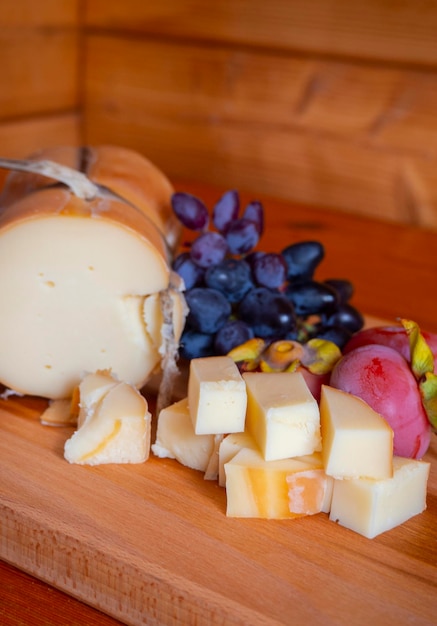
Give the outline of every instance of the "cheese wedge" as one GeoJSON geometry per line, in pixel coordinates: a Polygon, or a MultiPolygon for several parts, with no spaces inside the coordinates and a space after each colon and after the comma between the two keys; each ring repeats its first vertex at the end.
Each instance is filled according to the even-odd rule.
{"type": "Polygon", "coordinates": [[[327,474],[336,478],[355,478],[364,477],[376,479],[392,477],[393,431],[387,422],[366,403],[359,398],[350,394],[328,386],[323,386],[321,392],[320,413],[323,448],[322,452],[325,470],[327,474]]]}
{"type": "Polygon", "coordinates": [[[196,434],[224,434],[244,431],[247,401],[246,386],[235,362],[229,356],[218,356],[191,359],[188,386],[188,404],[193,425],[196,434]]]}
{"type": "Polygon", "coordinates": [[[347,480],[334,480],[330,519],[349,529],[354,531],[368,538],[373,538],[405,522],[412,517],[421,513],[426,509],[427,482],[431,463],[393,456],[393,477],[380,480],[374,480],[362,478],[347,480]]]}
{"type": "Polygon", "coordinates": [[[25,184],[27,175],[15,174],[5,191],[0,219],[0,287],[3,305],[0,311],[0,383],[21,393],[41,396],[53,399],[68,398],[85,373],[110,368],[120,379],[141,388],[160,364],[165,352],[163,333],[163,298],[171,294],[170,316],[176,342],[182,330],[185,313],[183,297],[178,288],[172,286],[169,237],[175,239],[162,208],[170,204],[171,186],[161,173],[139,155],[132,159],[123,151],[107,150],[101,163],[98,151],[90,152],[90,173],[109,187],[112,176],[114,180],[113,190],[101,187],[97,196],[87,200],[77,197],[68,189],[43,177],[30,178],[30,186],[25,184]],[[140,198],[142,172],[146,191],[140,198]],[[125,200],[113,194],[119,192],[130,197],[125,200]],[[123,180],[130,170],[130,180],[123,180]],[[128,160],[122,168],[123,157],[128,160]]]}
{"type": "Polygon", "coordinates": [[[124,382],[119,382],[108,376],[90,374],[79,386],[80,398],[79,428],[66,442],[64,448],[65,459],[71,463],[93,465],[111,463],[142,463],[148,459],[150,450],[151,418],[145,398],[132,386],[124,382]],[[103,378],[100,389],[96,378],[103,378]]]}
{"type": "Polygon", "coordinates": [[[265,460],[274,460],[310,454],[321,449],[320,421],[318,405],[300,372],[282,372],[278,373],[244,373],[243,377],[247,387],[248,401],[246,424],[247,430],[253,437],[261,451],[265,460]]]}
{"type": "Polygon", "coordinates": [[[227,505],[226,515],[232,517],[239,517],[271,519],[285,519],[298,517],[302,514],[290,511],[289,485],[288,481],[290,476],[296,473],[317,469],[322,470],[322,461],[319,453],[299,458],[265,461],[259,451],[248,448],[244,448],[225,464],[227,505]]]}
{"type": "Polygon", "coordinates": [[[154,454],[161,458],[171,458],[192,469],[205,472],[212,456],[215,442],[214,435],[196,435],[191,419],[188,406],[188,399],[185,398],[161,410],[158,417],[156,440],[151,449],[154,454]]]}

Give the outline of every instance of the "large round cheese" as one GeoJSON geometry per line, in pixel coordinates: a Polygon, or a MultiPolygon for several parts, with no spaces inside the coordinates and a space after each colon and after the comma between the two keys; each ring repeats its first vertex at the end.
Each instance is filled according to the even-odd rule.
{"type": "MultiPolygon", "coordinates": [[[[175,336],[181,335],[184,319],[184,307],[181,293],[171,288],[170,252],[177,239],[177,230],[170,212],[171,186],[160,171],[138,154],[107,147],[99,150],[88,151],[87,174],[93,181],[104,186],[92,200],[79,199],[66,187],[33,175],[14,173],[6,185],[0,218],[0,382],[17,392],[55,399],[69,396],[86,373],[109,368],[118,378],[140,388],[160,364],[162,357],[164,315],[162,302],[170,303],[175,336]]],[[[71,158],[79,153],[78,149],[66,149],[58,161],[71,166],[71,158]]]]}

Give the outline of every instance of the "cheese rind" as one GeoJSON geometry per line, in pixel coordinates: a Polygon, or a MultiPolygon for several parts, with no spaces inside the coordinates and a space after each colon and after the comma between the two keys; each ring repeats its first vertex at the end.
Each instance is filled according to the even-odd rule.
{"type": "MultiPolygon", "coordinates": [[[[99,149],[87,149],[85,159],[75,147],[43,152],[39,158],[52,158],[75,168],[85,163],[92,179],[106,188],[96,187],[97,194],[90,199],[79,198],[64,186],[54,185],[52,180],[44,176],[12,172],[3,190],[0,220],[0,288],[4,305],[0,312],[0,382],[17,392],[55,399],[68,398],[86,372],[109,368],[121,379],[140,388],[161,364],[164,340],[159,331],[162,318],[155,320],[159,306],[159,294],[167,293],[172,285],[171,252],[177,240],[176,220],[171,210],[172,187],[163,174],[148,161],[132,151],[106,146],[99,149]]],[[[173,317],[176,343],[180,335],[185,313],[181,296],[174,299],[173,317]]]]}
{"type": "Polygon", "coordinates": [[[327,474],[336,478],[355,478],[364,477],[378,479],[392,477],[393,432],[388,423],[366,403],[358,397],[331,387],[323,385],[321,394],[320,409],[321,428],[323,445],[322,452],[325,470],[327,474]]]}
{"type": "Polygon", "coordinates": [[[244,431],[247,400],[246,386],[236,364],[230,357],[224,356],[215,357],[197,358],[191,360],[188,385],[188,403],[193,426],[196,434],[224,434],[244,431]]]}
{"type": "Polygon", "coordinates": [[[188,399],[185,398],[161,410],[158,417],[157,432],[155,442],[151,448],[153,453],[160,458],[171,458],[192,469],[205,472],[207,468],[214,450],[214,435],[196,435],[191,419],[188,406],[188,399]]]}
{"type": "Polygon", "coordinates": [[[228,517],[239,517],[273,519],[287,519],[302,516],[290,511],[288,477],[294,473],[303,472],[314,469],[322,469],[321,457],[318,453],[301,457],[271,461],[265,461],[259,451],[248,448],[243,448],[228,462],[224,465],[226,477],[227,508],[226,513],[228,517]]]}
{"type": "MultiPolygon", "coordinates": [[[[112,463],[142,463],[148,459],[150,450],[151,416],[148,410],[147,402],[137,389],[127,383],[115,381],[115,385],[107,385],[102,380],[102,393],[98,394],[96,385],[92,384],[89,397],[86,392],[88,380],[85,376],[83,386],[79,384],[80,394],[80,411],[78,421],[79,427],[69,440],[65,441],[64,452],[65,459],[71,463],[92,465],[112,463]]],[[[109,374],[108,381],[112,381],[109,374]]]]}
{"type": "Polygon", "coordinates": [[[412,517],[421,513],[426,509],[426,500],[427,484],[430,468],[430,463],[407,458],[393,456],[393,463],[394,472],[391,478],[379,480],[364,479],[334,480],[330,519],[349,529],[354,531],[370,539],[403,523],[412,517]]]}
{"type": "Polygon", "coordinates": [[[300,372],[282,372],[278,373],[244,373],[243,378],[247,386],[248,402],[246,421],[246,429],[250,432],[261,451],[265,460],[274,460],[310,454],[321,449],[320,420],[318,405],[300,372]]]}
{"type": "Polygon", "coordinates": [[[290,512],[308,515],[313,515],[322,512],[329,513],[331,507],[331,503],[333,487],[333,481],[332,477],[328,476],[323,469],[312,469],[295,473],[287,476],[287,482],[289,489],[289,506],[290,512]]]}

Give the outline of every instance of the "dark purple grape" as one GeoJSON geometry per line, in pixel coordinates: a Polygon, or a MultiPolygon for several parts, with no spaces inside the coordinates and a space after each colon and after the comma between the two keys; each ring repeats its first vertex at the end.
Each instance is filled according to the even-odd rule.
{"type": "Polygon", "coordinates": [[[253,330],[244,322],[241,320],[230,320],[215,334],[214,346],[216,353],[220,355],[224,355],[237,346],[242,344],[250,339],[254,336],[253,330]]]}
{"type": "Polygon", "coordinates": [[[215,352],[214,347],[214,334],[207,334],[198,332],[191,329],[186,329],[183,333],[180,342],[179,354],[184,359],[202,358],[210,356],[214,356],[215,352]]]}
{"type": "Polygon", "coordinates": [[[251,276],[251,270],[249,265],[243,260],[238,259],[226,258],[222,262],[207,269],[205,276],[205,284],[209,287],[220,291],[230,302],[235,303],[240,301],[247,292],[254,286],[251,276]]]}
{"type": "Polygon", "coordinates": [[[352,333],[347,328],[340,326],[330,326],[332,327],[327,327],[317,332],[315,336],[318,338],[323,339],[330,341],[338,346],[342,350],[343,348],[352,336],[352,333]]]}
{"type": "Polygon", "coordinates": [[[320,242],[314,241],[303,241],[292,244],[284,249],[282,253],[287,266],[287,276],[290,281],[303,280],[308,280],[312,278],[315,270],[324,257],[324,247],[320,242]]]}
{"type": "Polygon", "coordinates": [[[243,255],[251,251],[257,244],[259,240],[259,233],[256,224],[252,221],[242,218],[230,223],[225,236],[229,249],[229,253],[237,255],[243,255]]]}
{"type": "Polygon", "coordinates": [[[262,254],[253,259],[252,266],[252,270],[256,283],[260,286],[272,288],[279,288],[285,281],[287,268],[282,255],[275,253],[265,253],[267,254],[262,254]]]}
{"type": "Polygon", "coordinates": [[[241,302],[238,308],[238,313],[239,317],[250,326],[257,337],[266,338],[283,338],[286,334],[294,329],[296,321],[293,306],[281,293],[264,287],[258,287],[248,292],[241,302]]]}
{"type": "Polygon", "coordinates": [[[185,292],[185,297],[189,312],[187,316],[186,323],[187,327],[202,333],[212,334],[217,332],[229,318],[231,311],[231,305],[221,293],[213,289],[207,288],[196,287],[185,292]]]}
{"type": "Polygon", "coordinates": [[[212,216],[213,222],[215,226],[221,233],[225,233],[230,223],[238,218],[239,208],[239,196],[237,191],[231,190],[225,193],[214,206],[212,216]]]}
{"type": "Polygon", "coordinates": [[[192,243],[190,251],[190,256],[194,263],[205,269],[221,262],[225,257],[228,250],[228,244],[221,234],[214,232],[206,232],[202,234],[192,243]]]}
{"type": "Polygon", "coordinates": [[[323,324],[327,327],[334,326],[340,326],[353,333],[357,332],[363,328],[364,324],[364,319],[361,313],[356,308],[349,304],[345,303],[339,305],[335,312],[328,316],[323,324]]]}
{"type": "Polygon", "coordinates": [[[335,311],[339,304],[339,298],[337,292],[332,288],[325,284],[311,280],[288,285],[284,291],[285,296],[290,300],[294,307],[296,315],[304,317],[314,314],[320,314],[324,313],[329,314],[335,311]]]}
{"type": "Polygon", "coordinates": [[[345,279],[328,279],[322,282],[334,288],[338,292],[341,303],[345,303],[350,300],[354,292],[354,286],[349,280],[345,279]]]}
{"type": "Polygon", "coordinates": [[[182,192],[177,192],[172,195],[171,202],[173,210],[179,221],[187,228],[191,230],[198,231],[204,230],[207,228],[209,221],[209,216],[207,208],[200,199],[190,194],[182,192]]]}
{"type": "Polygon", "coordinates": [[[189,252],[183,252],[176,257],[173,263],[173,269],[183,280],[186,289],[191,289],[192,287],[200,285],[203,281],[204,271],[201,267],[193,262],[189,252]]]}
{"type": "Polygon", "coordinates": [[[261,236],[263,232],[264,228],[264,209],[262,204],[258,201],[252,201],[246,207],[243,214],[243,218],[253,222],[256,226],[259,235],[261,236]]]}

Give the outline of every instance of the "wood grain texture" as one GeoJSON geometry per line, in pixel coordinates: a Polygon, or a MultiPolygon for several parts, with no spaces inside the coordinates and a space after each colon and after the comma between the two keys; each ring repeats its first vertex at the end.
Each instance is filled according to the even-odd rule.
{"type": "MultiPolygon", "coordinates": [[[[0,134],[1,156],[8,158],[24,158],[44,147],[50,147],[60,145],[81,145],[80,134],[81,123],[79,115],[75,113],[55,114],[41,117],[37,116],[8,122],[0,122],[0,134]]],[[[7,170],[0,169],[0,189],[3,184],[4,180],[7,175],[7,170]]]]}
{"type": "Polygon", "coordinates": [[[319,55],[332,55],[390,62],[428,65],[437,65],[437,49],[435,45],[435,32],[437,28],[437,8],[435,2],[408,0],[401,2],[392,2],[388,0],[360,0],[352,2],[345,0],[318,0],[310,2],[303,0],[273,0],[267,3],[262,0],[223,0],[213,3],[206,3],[201,0],[171,0],[161,3],[130,0],[120,3],[115,0],[94,0],[85,4],[85,18],[87,26],[152,35],[161,35],[280,49],[319,55]]]}
{"type": "Polygon", "coordinates": [[[125,144],[147,154],[171,176],[247,189],[288,199],[437,229],[437,180],[431,175],[437,159],[437,125],[433,122],[431,93],[437,93],[435,76],[383,68],[364,68],[345,63],[321,63],[311,59],[207,46],[91,35],[86,38],[86,59],[84,126],[85,140],[90,143],[110,141],[125,144]]]}
{"type": "MultiPolygon", "coordinates": [[[[437,450],[435,437],[426,457],[432,465],[428,488],[428,510],[397,528],[370,541],[329,521],[325,515],[286,521],[241,520],[225,518],[225,491],[174,461],[153,458],[141,465],[84,467],[67,465],[62,456],[63,446],[72,429],[43,427],[38,418],[46,403],[38,398],[11,398],[0,402],[0,524],[0,557],[103,611],[126,624],[256,624],[270,625],[289,624],[291,614],[295,623],[398,626],[407,623],[428,626],[434,621],[437,578],[437,450]]],[[[323,274],[350,278],[356,285],[355,303],[376,316],[381,310],[391,320],[401,307],[407,316],[422,311],[417,321],[424,327],[437,331],[436,298],[424,289],[435,272],[437,233],[372,221],[265,199],[267,220],[264,249],[279,249],[293,240],[309,236],[321,239],[326,247],[323,274]],[[368,255],[362,241],[368,242],[368,255]]],[[[224,190],[179,182],[176,186],[197,194],[210,205],[224,190]]],[[[74,623],[74,606],[66,611],[66,623],[74,623]]],[[[45,625],[56,625],[47,611],[45,625]]]]}
{"type": "Polygon", "coordinates": [[[0,119],[15,118],[32,115],[44,114],[76,109],[79,103],[78,80],[78,57],[79,53],[78,34],[74,31],[63,32],[42,30],[42,31],[22,29],[0,33],[0,58],[2,58],[2,71],[0,75],[0,119]]]}
{"type": "Polygon", "coordinates": [[[73,26],[77,25],[79,16],[80,0],[38,0],[38,4],[31,0],[2,0],[0,16],[0,28],[6,27],[8,30],[12,28],[22,28],[26,27],[37,28],[43,27],[45,28],[73,26]]]}

